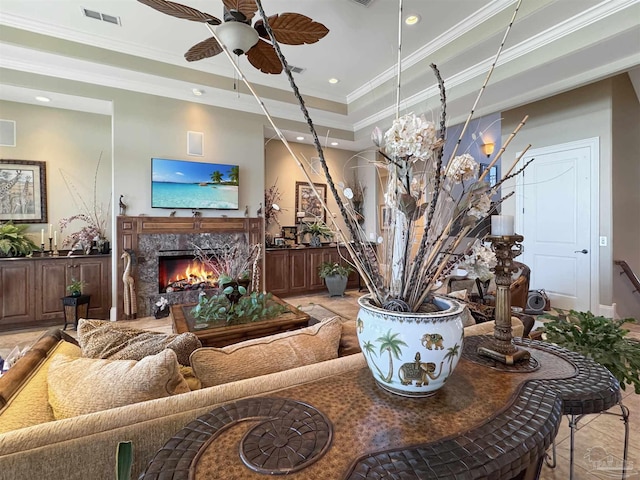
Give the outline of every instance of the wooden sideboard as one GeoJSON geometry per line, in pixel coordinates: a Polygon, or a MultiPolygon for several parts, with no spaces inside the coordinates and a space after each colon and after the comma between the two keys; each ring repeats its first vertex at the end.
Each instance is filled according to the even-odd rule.
{"type": "Polygon", "coordinates": [[[111,305],[111,255],[85,255],[72,257],[62,256],[57,257],[7,258],[0,259],[0,330],[32,327],[33,326],[52,325],[65,322],[61,298],[67,295],[66,288],[73,278],[84,281],[83,294],[91,296],[89,314],[90,318],[108,319],[111,305]]]}
{"type": "MultiPolygon", "coordinates": [[[[324,246],[320,247],[282,248],[267,249],[265,257],[265,290],[281,297],[321,291],[326,289],[323,279],[318,276],[318,269],[323,262],[341,262],[341,257],[350,258],[346,248],[340,246],[340,253],[336,246],[324,246]]],[[[349,277],[347,288],[359,288],[359,275],[354,271],[349,277]]]]}

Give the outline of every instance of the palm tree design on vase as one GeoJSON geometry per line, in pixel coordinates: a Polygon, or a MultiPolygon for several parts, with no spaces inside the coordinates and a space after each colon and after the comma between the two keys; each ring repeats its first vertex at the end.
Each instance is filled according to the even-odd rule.
{"type": "Polygon", "coordinates": [[[393,375],[393,355],[400,361],[400,355],[402,352],[400,346],[408,346],[405,342],[400,339],[396,338],[400,333],[396,333],[392,334],[390,329],[386,334],[378,338],[376,341],[381,343],[379,349],[381,355],[386,350],[389,355],[389,374],[382,379],[385,383],[390,383],[393,375]]]}
{"type": "Polygon", "coordinates": [[[443,381],[444,383],[452,373],[452,366],[453,362],[460,352],[460,345],[456,343],[453,347],[449,347],[445,356],[443,360],[445,361],[449,360],[449,369],[448,374],[443,381]]]}
{"type": "Polygon", "coordinates": [[[380,378],[383,379],[386,377],[384,375],[373,359],[373,355],[377,356],[375,352],[375,347],[370,341],[366,341],[362,346],[363,350],[369,355],[370,361],[377,371],[380,378]]]}

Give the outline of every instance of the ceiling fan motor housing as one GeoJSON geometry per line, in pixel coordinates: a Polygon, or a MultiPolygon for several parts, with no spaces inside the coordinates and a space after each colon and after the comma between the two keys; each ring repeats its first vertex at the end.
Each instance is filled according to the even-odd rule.
{"type": "Polygon", "coordinates": [[[217,27],[216,32],[217,36],[227,48],[237,55],[240,55],[245,53],[258,42],[259,38],[257,31],[247,24],[236,21],[227,21],[217,27]]]}

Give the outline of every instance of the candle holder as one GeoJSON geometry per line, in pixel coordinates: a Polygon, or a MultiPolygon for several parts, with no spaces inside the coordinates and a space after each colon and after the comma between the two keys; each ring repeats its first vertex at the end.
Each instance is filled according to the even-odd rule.
{"type": "Polygon", "coordinates": [[[45,245],[46,244],[42,243],[40,245],[40,257],[45,256],[45,245]]]}
{"type": "Polygon", "coordinates": [[[53,238],[51,237],[49,237],[49,256],[52,256],[53,254],[53,238]]]}
{"type": "Polygon", "coordinates": [[[487,236],[487,240],[491,243],[492,249],[496,255],[497,264],[493,271],[495,272],[497,289],[496,296],[494,336],[488,345],[478,347],[478,354],[489,357],[500,362],[510,365],[530,358],[530,352],[515,346],[512,341],[511,308],[511,301],[510,286],[512,282],[512,274],[518,270],[513,264],[513,259],[522,253],[522,247],[521,243],[525,238],[520,235],[487,236]]]}
{"type": "Polygon", "coordinates": [[[52,256],[59,256],[59,252],[57,248],[57,244],[58,243],[54,244],[54,250],[53,248],[52,256]]]}

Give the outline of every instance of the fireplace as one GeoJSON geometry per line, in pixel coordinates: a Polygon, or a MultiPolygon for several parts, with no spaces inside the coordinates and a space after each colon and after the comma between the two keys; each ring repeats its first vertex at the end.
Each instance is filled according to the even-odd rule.
{"type": "MultiPolygon", "coordinates": [[[[194,246],[213,249],[226,245],[245,243],[255,244],[263,242],[261,218],[222,218],[150,217],[145,216],[133,217],[119,216],[118,221],[118,256],[122,255],[123,248],[134,252],[135,262],[132,274],[137,298],[137,316],[141,317],[153,315],[157,303],[163,296],[171,305],[197,303],[203,287],[199,280],[185,272],[185,266],[179,267],[178,277],[193,278],[193,284],[184,284],[182,291],[173,284],[173,291],[168,291],[167,286],[181,278],[166,278],[169,270],[173,270],[175,261],[184,260],[188,263],[192,261],[194,246]]],[[[118,291],[117,318],[122,318],[123,293],[122,282],[118,282],[119,286],[118,291]]],[[[207,272],[200,276],[212,285],[203,288],[215,288],[215,278],[207,272]]],[[[122,278],[124,269],[122,260],[118,265],[118,278],[122,278]]]]}
{"type": "Polygon", "coordinates": [[[214,288],[216,285],[217,279],[214,272],[204,263],[199,258],[194,258],[193,254],[179,254],[170,256],[158,255],[158,293],[169,293],[190,290],[198,290],[214,288]]]}

